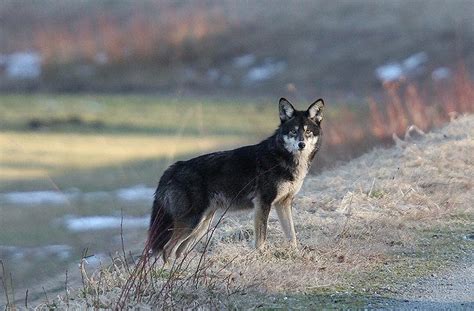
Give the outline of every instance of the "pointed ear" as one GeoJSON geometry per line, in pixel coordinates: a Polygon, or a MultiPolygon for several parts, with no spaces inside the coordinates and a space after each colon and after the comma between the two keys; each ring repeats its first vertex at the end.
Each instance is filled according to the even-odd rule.
{"type": "Polygon", "coordinates": [[[322,121],[323,117],[323,113],[324,101],[321,99],[319,99],[310,105],[307,111],[308,118],[309,118],[318,123],[319,123],[322,121]]]}
{"type": "Polygon", "coordinates": [[[287,121],[293,117],[295,110],[291,103],[287,100],[285,98],[281,98],[279,101],[279,111],[280,119],[282,123],[287,121]]]}

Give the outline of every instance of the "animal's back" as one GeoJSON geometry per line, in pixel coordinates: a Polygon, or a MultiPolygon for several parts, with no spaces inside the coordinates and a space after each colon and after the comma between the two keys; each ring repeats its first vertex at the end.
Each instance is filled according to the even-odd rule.
{"type": "Polygon", "coordinates": [[[252,207],[253,194],[256,178],[257,153],[258,145],[251,145],[232,150],[212,153],[204,155],[185,161],[179,161],[170,166],[163,174],[159,182],[155,197],[149,232],[149,243],[154,253],[161,251],[170,238],[174,223],[178,222],[190,227],[196,226],[208,209],[222,208],[227,209],[240,209],[252,207]]]}

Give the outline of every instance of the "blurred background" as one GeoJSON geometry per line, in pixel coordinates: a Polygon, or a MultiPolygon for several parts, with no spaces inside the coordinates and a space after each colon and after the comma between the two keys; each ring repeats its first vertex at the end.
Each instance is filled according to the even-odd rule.
{"type": "Polygon", "coordinates": [[[174,161],[203,153],[258,141],[271,133],[278,124],[277,101],[283,95],[301,109],[320,97],[325,98],[324,146],[313,167],[314,174],[361,154],[376,146],[390,146],[394,134],[402,138],[408,126],[414,124],[424,131],[440,126],[457,115],[474,111],[474,85],[470,77],[474,69],[474,4],[471,0],[313,1],[104,1],[2,0],[0,5],[0,258],[3,264],[2,283],[5,288],[15,288],[19,300],[28,288],[32,299],[62,289],[67,270],[71,283],[78,274],[77,264],[84,256],[91,269],[118,251],[137,253],[144,242],[154,188],[163,170],[174,161]]]}

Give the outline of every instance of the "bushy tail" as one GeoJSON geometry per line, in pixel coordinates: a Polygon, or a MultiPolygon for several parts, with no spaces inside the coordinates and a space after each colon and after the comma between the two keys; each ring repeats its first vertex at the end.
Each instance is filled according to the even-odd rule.
{"type": "Polygon", "coordinates": [[[163,248],[170,239],[172,234],[173,221],[172,217],[164,208],[159,199],[155,199],[151,216],[148,240],[148,246],[152,250],[153,254],[157,254],[163,250],[163,248]]]}

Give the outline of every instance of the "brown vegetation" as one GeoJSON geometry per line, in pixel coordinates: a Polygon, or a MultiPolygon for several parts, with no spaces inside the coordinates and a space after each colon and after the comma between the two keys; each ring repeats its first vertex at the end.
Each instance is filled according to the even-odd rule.
{"type": "Polygon", "coordinates": [[[367,108],[363,107],[357,111],[351,110],[347,107],[335,116],[328,115],[324,124],[324,148],[321,160],[326,164],[335,165],[328,157],[348,160],[365,152],[371,147],[378,145],[392,143],[393,134],[402,137],[409,126],[413,125],[425,132],[441,126],[451,119],[463,114],[474,113],[474,84],[465,67],[460,64],[452,82],[442,81],[421,86],[405,81],[392,82],[384,84],[385,95],[377,102],[372,96],[367,99],[367,108]]]}

